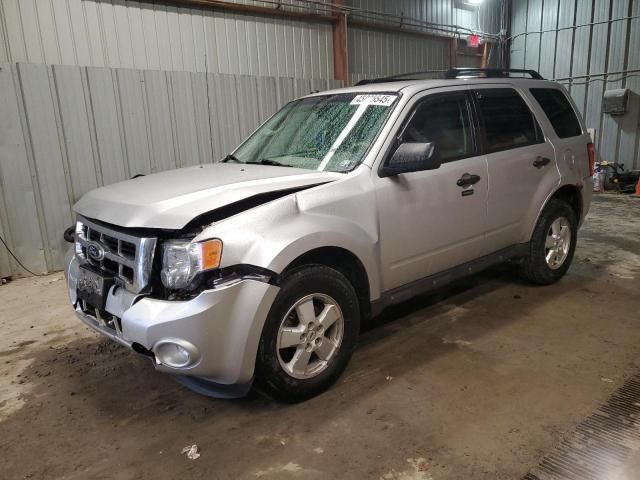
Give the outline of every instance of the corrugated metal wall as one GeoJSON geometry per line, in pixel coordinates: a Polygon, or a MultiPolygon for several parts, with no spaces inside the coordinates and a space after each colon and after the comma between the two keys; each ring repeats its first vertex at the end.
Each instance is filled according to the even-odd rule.
{"type": "MultiPolygon", "coordinates": [[[[354,27],[348,28],[348,48],[349,68],[352,84],[365,78],[425,70],[445,70],[450,67],[449,38],[453,37],[457,26],[459,35],[465,38],[472,30],[496,35],[500,31],[503,0],[487,0],[478,8],[471,10],[456,8],[454,0],[400,0],[396,1],[374,0],[349,0],[348,4],[356,10],[348,17],[388,27],[399,27],[433,33],[441,37],[407,33],[400,33],[382,29],[354,27]],[[422,27],[411,23],[412,19],[424,23],[422,27]],[[383,15],[377,15],[369,12],[379,12],[383,15]]],[[[458,56],[457,66],[480,66],[480,59],[470,53],[458,56]]],[[[493,65],[497,59],[497,52],[492,47],[490,61],[493,65]]],[[[462,46],[465,40],[460,40],[462,46]]]]}
{"type": "Polygon", "coordinates": [[[355,9],[350,16],[356,19],[376,20],[386,24],[398,24],[397,17],[402,17],[407,20],[414,20],[433,24],[434,30],[443,26],[456,26],[462,29],[468,29],[488,33],[498,33],[500,26],[501,10],[504,2],[500,0],[484,0],[479,7],[467,9],[463,8],[457,8],[455,0],[347,0],[347,4],[355,9]],[[380,12],[376,19],[369,12],[380,12]]]}
{"type": "Polygon", "coordinates": [[[502,9],[508,3],[501,0],[484,0],[479,8],[475,9],[470,9],[454,8],[454,16],[453,20],[455,24],[468,28],[489,33],[499,33],[501,27],[502,9]]]}
{"type": "Polygon", "coordinates": [[[545,78],[554,79],[566,85],[581,111],[588,127],[595,128],[595,138],[598,155],[602,160],[617,161],[629,168],[640,168],[640,2],[631,0],[561,0],[523,0],[512,3],[512,23],[511,66],[515,68],[530,68],[538,70],[545,78]],[[629,111],[625,116],[613,117],[602,113],[602,101],[604,90],[627,87],[633,92],[629,102],[629,111]]]}
{"type": "MultiPolygon", "coordinates": [[[[453,0],[432,0],[428,1],[420,0],[396,0],[392,1],[384,0],[348,0],[346,3],[356,9],[380,12],[386,17],[395,16],[401,16],[408,19],[412,19],[439,24],[443,24],[454,25],[454,9],[453,0]]],[[[388,18],[380,20],[386,23],[393,23],[393,20],[388,18]]],[[[356,10],[353,17],[364,18],[364,15],[359,15],[356,10]]]]}
{"type": "MultiPolygon", "coordinates": [[[[159,3],[118,0],[0,0],[0,63],[20,62],[179,71],[224,73],[303,78],[333,78],[332,26],[327,23],[310,23],[297,20],[232,13],[221,10],[183,7],[159,3]]],[[[456,8],[454,0],[349,0],[346,4],[353,9],[350,18],[385,25],[399,26],[403,21],[414,21],[431,23],[435,34],[451,35],[456,24],[466,36],[467,29],[498,34],[503,0],[486,0],[479,9],[471,10],[456,8]],[[447,25],[448,32],[437,29],[447,25]]],[[[359,28],[349,28],[349,68],[356,77],[397,73],[415,70],[447,68],[442,62],[443,40],[436,38],[359,28]],[[370,45],[376,45],[375,58],[370,58],[370,45]]],[[[326,7],[300,1],[289,0],[284,3],[298,5],[298,10],[327,13],[326,7]]],[[[234,2],[273,7],[271,2],[238,1],[234,2]]],[[[419,29],[430,31],[428,26],[419,29]]]]}
{"type": "Polygon", "coordinates": [[[68,65],[120,67],[141,69],[240,74],[305,78],[333,78],[332,29],[330,23],[309,23],[281,18],[230,13],[220,10],[180,7],[158,3],[117,0],[0,0],[0,49],[0,63],[21,62],[68,65]]]}
{"type": "Polygon", "coordinates": [[[348,44],[349,66],[352,84],[362,79],[423,70],[443,70],[448,68],[449,62],[449,39],[427,37],[408,33],[404,34],[387,32],[378,30],[358,28],[348,28],[348,44]]]}
{"type": "MultiPolygon", "coordinates": [[[[61,269],[65,244],[62,239],[63,230],[72,223],[71,207],[83,194],[92,189],[142,174],[217,160],[230,151],[262,121],[275,112],[278,106],[294,98],[310,92],[340,86],[336,81],[200,73],[31,64],[3,64],[0,70],[0,231],[29,269],[39,272],[61,269]],[[209,114],[212,120],[212,136],[209,130],[209,114]]],[[[1,251],[0,262],[8,263],[5,254],[1,251]]]]}

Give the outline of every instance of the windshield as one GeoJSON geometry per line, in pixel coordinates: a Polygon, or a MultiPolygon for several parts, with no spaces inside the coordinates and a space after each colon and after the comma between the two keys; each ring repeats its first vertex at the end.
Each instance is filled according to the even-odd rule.
{"type": "Polygon", "coordinates": [[[324,171],[343,172],[350,171],[360,163],[376,135],[379,131],[397,98],[396,94],[340,94],[305,98],[289,103],[264,124],[231,155],[225,159],[244,163],[254,163],[286,166],[324,171]]]}

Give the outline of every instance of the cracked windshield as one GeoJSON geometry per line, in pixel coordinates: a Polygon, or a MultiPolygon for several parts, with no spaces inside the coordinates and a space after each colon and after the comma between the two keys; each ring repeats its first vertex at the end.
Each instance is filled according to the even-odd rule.
{"type": "Polygon", "coordinates": [[[294,167],[324,171],[347,172],[356,167],[361,161],[384,122],[398,95],[380,94],[342,94],[336,95],[311,97],[292,102],[287,105],[261,127],[225,161],[294,167]]]}

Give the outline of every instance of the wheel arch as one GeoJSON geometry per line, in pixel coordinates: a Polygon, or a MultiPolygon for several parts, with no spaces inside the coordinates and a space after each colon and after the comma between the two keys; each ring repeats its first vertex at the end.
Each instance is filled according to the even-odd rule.
{"type": "Polygon", "coordinates": [[[363,320],[370,318],[371,314],[371,301],[370,280],[363,262],[352,252],[346,248],[335,246],[323,246],[308,251],[300,255],[287,265],[281,275],[285,275],[290,272],[298,268],[308,265],[323,265],[336,270],[343,274],[352,285],[357,295],[361,314],[363,320]]]}
{"type": "Polygon", "coordinates": [[[544,207],[553,199],[561,199],[569,204],[576,215],[576,219],[579,223],[582,215],[583,205],[582,196],[580,190],[576,185],[568,184],[561,187],[553,193],[545,203],[544,207]]]}
{"type": "Polygon", "coordinates": [[[532,225],[530,226],[527,238],[530,240],[539,218],[542,213],[551,200],[558,199],[562,200],[569,204],[576,216],[576,221],[580,224],[583,212],[583,201],[581,191],[575,184],[565,184],[553,191],[547,198],[539,210],[532,225]]]}

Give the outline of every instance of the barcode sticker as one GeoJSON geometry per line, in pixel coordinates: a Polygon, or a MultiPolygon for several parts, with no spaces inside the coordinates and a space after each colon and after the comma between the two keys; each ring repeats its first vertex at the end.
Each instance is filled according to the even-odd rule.
{"type": "Polygon", "coordinates": [[[398,97],[394,95],[372,94],[365,94],[361,95],[358,95],[352,100],[351,105],[369,105],[390,106],[395,100],[398,97]]]}

